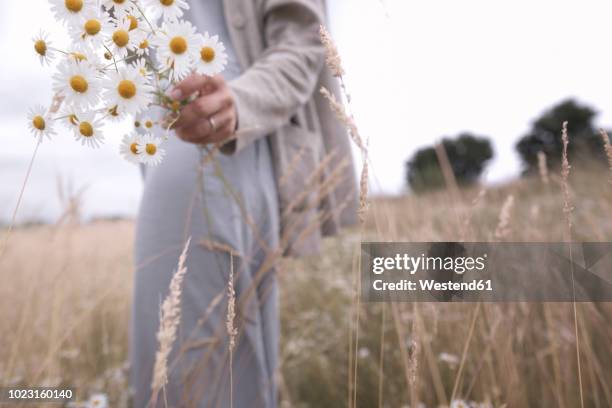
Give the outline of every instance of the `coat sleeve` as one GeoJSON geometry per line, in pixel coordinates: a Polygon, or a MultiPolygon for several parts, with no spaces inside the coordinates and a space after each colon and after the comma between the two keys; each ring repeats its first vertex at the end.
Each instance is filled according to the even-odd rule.
{"type": "Polygon", "coordinates": [[[238,127],[236,140],[223,149],[227,154],[238,151],[259,138],[268,135],[286,124],[299,108],[304,105],[311,99],[324,63],[325,50],[319,37],[319,28],[325,17],[325,6],[323,0],[264,0],[263,5],[263,32],[265,48],[261,56],[240,76],[228,83],[233,96],[238,115],[238,127]]]}

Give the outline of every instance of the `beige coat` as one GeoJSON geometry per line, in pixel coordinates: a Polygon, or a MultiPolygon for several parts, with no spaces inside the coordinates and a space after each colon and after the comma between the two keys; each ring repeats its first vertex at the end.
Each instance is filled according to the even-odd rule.
{"type": "Polygon", "coordinates": [[[357,219],[357,190],[349,139],[344,128],[333,115],[326,100],[321,97],[319,90],[323,85],[338,96],[338,83],[324,67],[325,51],[318,34],[320,25],[325,23],[325,0],[224,0],[225,13],[230,35],[244,74],[229,83],[237,105],[239,126],[236,141],[222,150],[229,155],[259,138],[269,136],[277,181],[281,214],[281,240],[289,243],[286,254],[299,255],[317,252],[322,236],[336,234],[340,227],[354,225],[357,219]]]}

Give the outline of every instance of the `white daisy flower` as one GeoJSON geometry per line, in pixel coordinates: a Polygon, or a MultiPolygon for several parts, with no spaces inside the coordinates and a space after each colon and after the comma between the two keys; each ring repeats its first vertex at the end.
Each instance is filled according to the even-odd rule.
{"type": "Polygon", "coordinates": [[[101,4],[105,9],[108,13],[112,10],[115,18],[123,18],[127,14],[133,11],[134,7],[133,3],[129,0],[102,0],[101,4]]]}
{"type": "Polygon", "coordinates": [[[36,138],[40,138],[42,140],[43,136],[46,136],[50,139],[51,136],[55,134],[52,121],[47,114],[46,110],[43,106],[37,105],[30,110],[28,114],[28,124],[31,131],[36,138]]]}
{"type": "Polygon", "coordinates": [[[99,55],[93,50],[84,42],[78,42],[72,44],[67,50],[67,56],[69,60],[89,66],[91,68],[95,71],[100,71],[104,69],[109,66],[110,62],[103,61],[99,55]]]}
{"type": "Polygon", "coordinates": [[[126,114],[124,111],[120,111],[117,105],[114,105],[109,108],[105,108],[105,118],[110,120],[112,122],[116,122],[114,123],[120,122],[124,120],[126,116],[126,114]]]}
{"type": "Polygon", "coordinates": [[[105,93],[104,98],[108,106],[117,106],[119,112],[135,115],[147,109],[152,100],[152,93],[154,89],[149,83],[146,77],[144,77],[132,66],[122,67],[118,71],[109,71],[104,82],[105,93]]]}
{"type": "Polygon", "coordinates": [[[120,147],[120,154],[128,161],[137,164],[141,162],[141,154],[138,147],[141,141],[141,137],[138,133],[134,132],[132,134],[126,135],[123,138],[120,147]]]}
{"type": "Polygon", "coordinates": [[[73,128],[74,135],[76,140],[81,142],[82,145],[87,145],[88,147],[97,148],[104,142],[104,137],[101,131],[102,121],[96,117],[96,112],[91,110],[89,111],[78,112],[76,115],[79,120],[78,125],[73,128]]]}
{"type": "Polygon", "coordinates": [[[189,5],[186,0],[145,0],[146,3],[154,13],[156,19],[162,17],[164,21],[175,20],[183,16],[183,10],[189,10],[189,5]]]}
{"type": "Polygon", "coordinates": [[[105,27],[109,22],[102,17],[102,13],[98,10],[92,10],[83,14],[83,18],[78,24],[71,28],[70,34],[76,43],[82,43],[87,45],[98,46],[103,44],[105,27]]]}
{"type": "Polygon", "coordinates": [[[128,19],[130,22],[129,31],[132,31],[137,30],[142,31],[144,27],[145,23],[145,22],[142,17],[136,15],[132,13],[131,14],[127,14],[122,18],[128,19]]]}
{"type": "Polygon", "coordinates": [[[138,46],[136,50],[136,54],[141,57],[144,56],[148,56],[150,52],[151,46],[150,42],[148,38],[148,35],[144,35],[140,40],[138,46]]]}
{"type": "Polygon", "coordinates": [[[54,57],[54,55],[50,48],[52,43],[48,39],[48,34],[42,30],[41,30],[37,36],[33,38],[34,44],[34,48],[40,60],[41,65],[50,64],[54,57]]]}
{"type": "Polygon", "coordinates": [[[53,88],[55,92],[61,92],[65,99],[66,104],[71,105],[75,105],[82,109],[94,108],[98,102],[101,89],[100,81],[96,77],[96,70],[84,61],[78,62],[74,58],[69,58],[58,65],[58,72],[53,76],[54,82],[53,88]]]}
{"type": "Polygon", "coordinates": [[[165,23],[158,35],[154,39],[154,44],[157,48],[157,53],[158,59],[165,67],[170,68],[170,79],[174,81],[179,81],[186,77],[191,71],[193,63],[198,56],[199,50],[198,46],[199,40],[195,27],[190,23],[186,21],[170,21],[165,23]]]}
{"type": "Polygon", "coordinates": [[[453,400],[451,403],[450,408],[469,408],[469,404],[466,401],[462,400],[453,400]]]}
{"type": "Polygon", "coordinates": [[[66,56],[70,59],[76,62],[83,62],[92,67],[96,68],[100,66],[100,61],[98,57],[88,44],[82,41],[72,43],[66,51],[67,52],[66,56]]]}
{"type": "Polygon", "coordinates": [[[131,22],[129,18],[124,18],[120,20],[110,20],[105,33],[109,47],[115,59],[122,59],[126,57],[129,51],[135,51],[138,47],[143,36],[142,32],[136,30],[130,31],[131,22]]]}
{"type": "Polygon", "coordinates": [[[153,129],[156,124],[156,122],[149,117],[145,117],[141,119],[140,122],[142,126],[145,130],[150,131],[153,129]]]}
{"type": "Polygon", "coordinates": [[[159,34],[160,27],[150,20],[145,20],[141,17],[132,14],[126,16],[130,21],[130,31],[134,31],[138,34],[136,52],[138,56],[148,56],[152,48],[151,38],[159,34]]]}
{"type": "Polygon", "coordinates": [[[149,34],[142,30],[138,29],[130,31],[131,38],[133,39],[134,45],[133,51],[135,52],[137,56],[148,55],[149,52],[148,47],[150,50],[150,45],[148,40],[149,34]]]}
{"type": "Polygon", "coordinates": [[[87,403],[88,408],[108,408],[109,406],[108,401],[108,397],[104,394],[93,394],[89,399],[87,403]]]}
{"type": "Polygon", "coordinates": [[[95,8],[95,0],[48,0],[51,4],[51,11],[54,13],[55,17],[58,21],[74,25],[79,24],[82,19],[84,14],[95,8]]]}
{"type": "Polygon", "coordinates": [[[147,62],[145,58],[139,58],[130,65],[139,73],[139,74],[145,78],[149,79],[153,73],[149,68],[147,65],[147,62]]]}
{"type": "Polygon", "coordinates": [[[74,127],[79,125],[79,119],[77,115],[78,110],[71,106],[64,106],[60,112],[57,118],[64,126],[70,130],[74,130],[74,127]]]}
{"type": "Polygon", "coordinates": [[[147,134],[142,137],[138,143],[138,150],[140,153],[140,158],[141,162],[147,165],[155,166],[159,164],[163,159],[165,155],[165,150],[159,146],[163,143],[163,139],[159,137],[156,137],[150,134],[147,134]]]}
{"type": "Polygon", "coordinates": [[[201,39],[202,41],[200,48],[198,57],[196,60],[196,71],[201,74],[212,76],[219,74],[224,70],[228,61],[228,57],[223,44],[216,35],[211,37],[207,31],[201,39]]]}

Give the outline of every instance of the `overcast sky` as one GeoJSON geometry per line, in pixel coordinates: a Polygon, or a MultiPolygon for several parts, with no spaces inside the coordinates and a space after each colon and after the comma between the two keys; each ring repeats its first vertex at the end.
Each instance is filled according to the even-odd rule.
{"type": "MultiPolygon", "coordinates": [[[[363,134],[369,136],[375,177],[372,187],[375,192],[396,193],[404,191],[404,164],[414,151],[445,136],[454,136],[463,131],[490,136],[494,142],[496,156],[486,175],[487,182],[499,182],[516,176],[520,171],[520,164],[514,150],[515,141],[527,131],[531,121],[545,109],[568,97],[574,97],[600,110],[598,125],[612,126],[612,59],[608,57],[611,40],[608,27],[612,4],[609,0],[515,0],[511,2],[484,0],[443,0],[422,2],[402,0],[333,0],[330,15],[332,30],[343,56],[356,117],[363,134]]],[[[0,49],[3,60],[0,64],[0,138],[0,218],[6,219],[12,211],[34,144],[25,119],[29,107],[37,103],[47,105],[51,96],[51,68],[41,69],[32,51],[31,39],[41,27],[51,32],[56,44],[66,42],[66,37],[53,21],[46,0],[9,1],[0,16],[0,49]]],[[[53,220],[59,213],[56,185],[58,175],[71,182],[77,188],[87,186],[84,202],[85,215],[132,215],[136,212],[142,186],[136,169],[118,156],[117,145],[128,124],[107,130],[108,144],[96,151],[83,148],[64,132],[52,142],[41,146],[20,212],[20,219],[43,218],[53,220]]]]}

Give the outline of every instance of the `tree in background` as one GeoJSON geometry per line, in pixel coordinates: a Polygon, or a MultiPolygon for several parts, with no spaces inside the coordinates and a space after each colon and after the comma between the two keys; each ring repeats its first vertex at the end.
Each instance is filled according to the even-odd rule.
{"type": "MultiPolygon", "coordinates": [[[[469,133],[464,133],[453,139],[444,138],[442,142],[458,184],[467,185],[476,182],[482,173],[488,162],[493,156],[493,151],[490,140],[486,137],[475,136],[469,133]]],[[[445,186],[444,177],[434,147],[429,147],[417,151],[414,155],[406,164],[406,173],[407,183],[413,191],[418,192],[437,189],[445,186]]]]}
{"type": "Polygon", "coordinates": [[[572,99],[568,99],[553,107],[533,122],[531,130],[519,140],[516,147],[525,167],[524,173],[529,174],[538,170],[538,152],[542,151],[546,154],[548,167],[554,168],[559,167],[563,148],[561,137],[563,121],[568,121],[568,137],[570,142],[568,148],[568,154],[571,160],[584,159],[590,160],[594,158],[605,159],[599,134],[592,123],[598,112],[587,106],[581,105],[572,99]]]}

